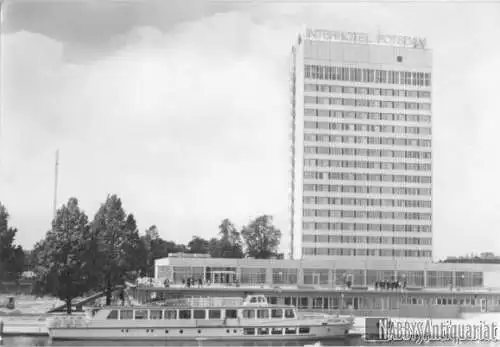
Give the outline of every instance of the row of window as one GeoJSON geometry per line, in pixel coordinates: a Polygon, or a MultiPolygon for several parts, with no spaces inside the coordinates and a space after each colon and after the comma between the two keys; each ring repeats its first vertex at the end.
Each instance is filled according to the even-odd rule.
{"type": "Polygon", "coordinates": [[[378,149],[354,148],[331,147],[323,146],[304,146],[304,152],[308,154],[337,155],[353,156],[376,157],[404,158],[421,159],[431,159],[431,152],[427,151],[412,151],[400,150],[378,149]]]}
{"type": "Polygon", "coordinates": [[[432,213],[410,212],[382,211],[343,210],[313,209],[303,209],[303,217],[323,217],[328,218],[332,217],[341,218],[351,218],[374,219],[386,219],[409,220],[432,220],[432,213]]]}
{"type": "Polygon", "coordinates": [[[305,78],[324,80],[343,81],[370,83],[375,83],[396,84],[412,86],[425,87],[431,86],[431,73],[408,71],[394,71],[352,67],[338,66],[314,65],[307,64],[305,67],[304,74],[305,78]]]}
{"type": "Polygon", "coordinates": [[[363,144],[385,145],[394,146],[409,146],[426,147],[430,148],[432,144],[432,140],[428,139],[415,139],[403,138],[383,137],[361,136],[332,135],[324,133],[304,133],[304,141],[309,141],[331,143],[340,143],[363,144]]]}
{"type": "Polygon", "coordinates": [[[304,174],[304,179],[319,179],[340,180],[363,181],[375,181],[392,182],[417,183],[428,184],[432,182],[432,176],[399,175],[381,174],[363,173],[341,172],[329,172],[309,171],[305,171],[304,174]]]}
{"type": "Polygon", "coordinates": [[[304,121],[304,129],[314,129],[329,130],[342,131],[365,132],[383,133],[402,134],[428,135],[432,134],[432,127],[399,126],[387,125],[365,124],[342,123],[334,122],[326,122],[308,121],[304,121]]]}
{"type": "MultiPolygon", "coordinates": [[[[344,296],[317,297],[292,297],[278,298],[277,302],[286,301],[300,309],[322,309],[326,310],[351,308],[355,310],[362,309],[381,309],[383,301],[385,309],[396,309],[400,308],[400,304],[423,305],[427,304],[436,305],[467,305],[471,306],[480,305],[481,298],[473,296],[445,297],[430,297],[427,295],[420,296],[414,295],[404,295],[392,296],[387,301],[387,297],[379,296],[349,296],[342,294],[344,296]]],[[[498,304],[500,300],[495,297],[490,299],[494,306],[498,304]]]]}
{"type": "Polygon", "coordinates": [[[270,318],[283,319],[295,319],[295,313],[293,309],[287,309],[280,308],[264,309],[245,309],[241,310],[231,309],[227,309],[223,310],[219,309],[168,309],[164,310],[160,309],[153,309],[149,310],[145,309],[131,309],[113,310],[108,314],[107,319],[118,319],[123,320],[127,319],[144,320],[159,320],[164,319],[168,320],[187,319],[221,319],[225,318],[234,319],[238,318],[238,310],[242,318],[247,319],[266,319],[270,318]]]}
{"type": "Polygon", "coordinates": [[[329,93],[357,94],[365,95],[384,96],[406,97],[411,98],[424,98],[428,99],[432,96],[430,91],[411,90],[402,89],[380,88],[355,87],[351,86],[330,85],[326,84],[311,84],[307,83],[303,86],[305,91],[313,91],[329,93]]]}
{"type": "Polygon", "coordinates": [[[285,327],[287,328],[275,327],[271,328],[265,327],[260,327],[258,328],[243,328],[243,335],[255,335],[257,332],[257,335],[284,335],[282,334],[289,335],[293,335],[297,334],[297,330],[299,335],[306,334],[310,333],[310,327],[285,327]]]}
{"type": "Polygon", "coordinates": [[[431,196],[431,188],[420,188],[398,187],[369,186],[346,185],[312,184],[304,184],[304,192],[310,191],[321,192],[355,193],[370,194],[378,194],[401,195],[416,195],[431,196]]]}
{"type": "Polygon", "coordinates": [[[354,168],[388,170],[397,170],[420,171],[431,171],[431,163],[426,163],[422,164],[418,163],[385,162],[373,161],[338,160],[317,159],[304,159],[304,167],[324,167],[347,168],[354,168]]]}
{"type": "MultiPolygon", "coordinates": [[[[350,276],[353,285],[363,286],[372,285],[377,281],[393,281],[404,276],[409,286],[426,286],[432,288],[447,288],[454,280],[456,287],[478,287],[483,285],[483,272],[465,271],[457,271],[407,270],[395,267],[383,270],[349,269],[336,268],[326,264],[324,268],[302,268],[304,274],[300,276],[298,267],[292,268],[283,267],[263,268],[233,267],[231,271],[240,272],[239,283],[258,284],[298,284],[299,278],[305,285],[314,283],[319,285],[344,284],[346,278],[350,276]],[[272,273],[270,277],[266,276],[270,272],[272,273]]],[[[191,277],[205,267],[180,267],[167,265],[159,268],[170,268],[170,271],[165,270],[165,274],[173,272],[174,279],[184,276],[191,277]]],[[[272,304],[297,306],[297,302],[290,302],[290,297],[280,297],[270,296],[267,301],[272,304]]],[[[160,291],[157,296],[161,299],[165,293],[160,291]]],[[[220,307],[227,307],[221,303],[220,307]]],[[[292,301],[298,298],[291,297],[292,301]]],[[[307,308],[307,300],[306,299],[305,308],[307,308]]]]}
{"type": "Polygon", "coordinates": [[[428,237],[423,238],[417,237],[383,237],[375,236],[331,235],[317,235],[303,234],[303,242],[324,243],[350,243],[373,244],[385,244],[428,245],[432,245],[432,238],[428,237]]]}
{"type": "Polygon", "coordinates": [[[377,231],[384,232],[382,231],[395,232],[415,232],[430,233],[432,229],[430,225],[419,225],[397,224],[388,224],[360,223],[343,223],[335,222],[337,223],[319,222],[303,222],[303,230],[320,230],[351,231],[377,231]]]}
{"type": "Polygon", "coordinates": [[[303,247],[303,255],[308,256],[368,256],[395,257],[432,257],[432,251],[428,250],[414,250],[392,249],[367,249],[345,248],[327,248],[303,247]]]}
{"type": "Polygon", "coordinates": [[[304,196],[303,199],[304,204],[313,205],[343,205],[366,206],[384,206],[393,207],[416,208],[432,208],[432,201],[424,200],[407,200],[385,199],[374,198],[370,199],[365,199],[346,197],[341,198],[339,197],[324,197],[304,196]]]}
{"type": "Polygon", "coordinates": [[[333,105],[354,106],[359,107],[382,108],[390,109],[411,110],[416,110],[431,111],[431,104],[429,103],[406,102],[400,101],[372,100],[355,98],[357,99],[320,96],[314,96],[304,95],[304,105],[333,105]]]}
{"type": "Polygon", "coordinates": [[[305,108],[304,115],[310,117],[319,117],[341,119],[375,120],[376,121],[390,121],[413,122],[422,122],[427,123],[431,122],[431,116],[429,115],[406,114],[402,113],[391,113],[369,112],[351,111],[347,111],[328,109],[305,108]]]}

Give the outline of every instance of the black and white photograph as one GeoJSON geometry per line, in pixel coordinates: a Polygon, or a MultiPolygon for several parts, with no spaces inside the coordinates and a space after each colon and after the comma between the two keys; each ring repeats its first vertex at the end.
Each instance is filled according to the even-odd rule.
{"type": "Polygon", "coordinates": [[[303,347],[416,345],[447,346],[500,346],[500,187],[498,96],[500,92],[500,0],[309,0],[0,0],[0,346],[299,346],[303,347]]]}

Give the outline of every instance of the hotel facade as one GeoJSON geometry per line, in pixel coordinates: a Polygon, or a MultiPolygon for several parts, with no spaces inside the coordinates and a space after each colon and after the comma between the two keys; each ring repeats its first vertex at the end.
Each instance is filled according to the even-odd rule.
{"type": "Polygon", "coordinates": [[[379,35],[372,42],[366,34],[305,29],[292,49],[291,80],[291,133],[290,230],[293,259],[312,257],[345,258],[345,257],[426,260],[432,260],[432,54],[421,38],[379,35]]]}

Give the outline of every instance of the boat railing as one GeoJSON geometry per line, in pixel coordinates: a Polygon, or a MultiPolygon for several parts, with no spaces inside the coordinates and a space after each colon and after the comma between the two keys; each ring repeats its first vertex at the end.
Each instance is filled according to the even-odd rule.
{"type": "Polygon", "coordinates": [[[189,307],[196,308],[205,308],[237,306],[241,306],[243,303],[243,299],[238,297],[190,297],[192,298],[187,298],[170,300],[166,300],[160,303],[160,305],[168,307],[177,308],[185,308],[189,307]]]}
{"type": "Polygon", "coordinates": [[[47,324],[48,328],[83,328],[88,327],[90,320],[87,316],[65,316],[63,317],[59,316],[47,318],[47,324]]]}
{"type": "Polygon", "coordinates": [[[190,298],[189,304],[194,307],[218,307],[237,306],[241,306],[243,303],[243,299],[234,297],[234,298],[228,297],[230,298],[224,297],[204,297],[200,298],[190,298]]]}

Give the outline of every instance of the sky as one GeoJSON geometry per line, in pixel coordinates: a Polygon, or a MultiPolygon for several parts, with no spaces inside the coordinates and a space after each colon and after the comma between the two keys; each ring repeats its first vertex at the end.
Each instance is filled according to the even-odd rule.
{"type": "Polygon", "coordinates": [[[497,101],[500,89],[500,46],[495,44],[500,36],[500,2],[383,2],[379,3],[173,0],[165,1],[4,1],[1,40],[0,202],[6,206],[11,216],[10,224],[18,228],[17,242],[29,249],[50,227],[53,210],[55,151],[60,152],[58,206],[74,195],[91,220],[108,194],[120,195],[127,213],[134,213],[141,231],[156,224],[162,238],[186,243],[194,235],[209,238],[216,235],[220,220],[229,218],[240,228],[262,213],[273,215],[276,226],[283,231],[283,250],[288,246],[289,98],[289,59],[291,47],[303,25],[324,29],[424,36],[433,52],[434,250],[435,258],[488,251],[500,253],[500,199],[500,165],[496,141],[500,130],[497,101]]]}

